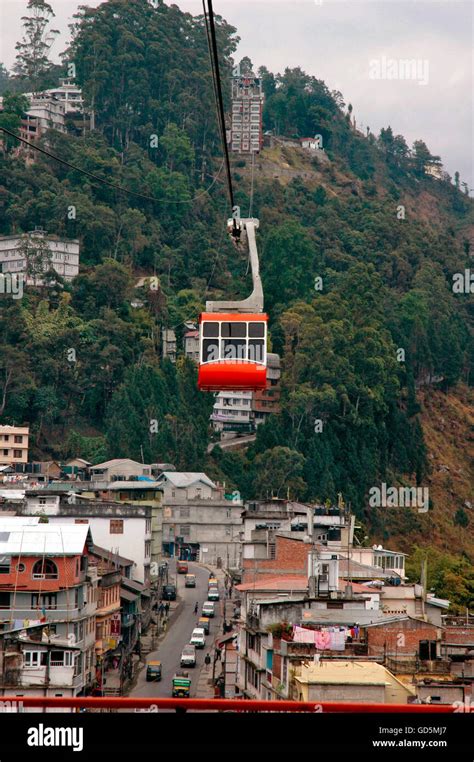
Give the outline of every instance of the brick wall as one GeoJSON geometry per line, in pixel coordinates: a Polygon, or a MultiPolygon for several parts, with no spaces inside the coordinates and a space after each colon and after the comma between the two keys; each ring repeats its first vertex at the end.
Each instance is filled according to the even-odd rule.
{"type": "Polygon", "coordinates": [[[242,583],[253,582],[257,573],[259,581],[266,579],[279,574],[285,575],[292,574],[307,575],[307,556],[310,549],[309,545],[299,540],[276,536],[275,540],[276,550],[274,559],[243,559],[243,574],[242,583]]]}
{"type": "Polygon", "coordinates": [[[366,632],[368,647],[368,654],[378,656],[384,654],[384,644],[386,644],[386,651],[392,654],[396,652],[405,655],[416,655],[419,651],[419,642],[423,640],[438,640],[439,629],[434,625],[416,620],[409,619],[398,622],[390,623],[375,627],[367,627],[366,632]]]}
{"type": "Polygon", "coordinates": [[[474,644],[474,625],[447,625],[444,629],[443,641],[447,643],[468,644],[474,644]]]}

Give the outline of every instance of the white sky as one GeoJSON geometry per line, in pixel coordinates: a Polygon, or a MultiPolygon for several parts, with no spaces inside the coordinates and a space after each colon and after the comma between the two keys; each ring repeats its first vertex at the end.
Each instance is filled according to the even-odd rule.
{"type": "MultiPolygon", "coordinates": [[[[296,66],[325,81],[329,88],[341,90],[346,103],[352,103],[357,122],[377,134],[381,127],[391,125],[394,132],[403,134],[409,144],[418,139],[424,139],[432,153],[440,155],[448,172],[453,175],[457,169],[470,188],[474,188],[473,165],[473,28],[474,4],[467,0],[213,0],[214,10],[235,26],[241,39],[237,56],[249,55],[256,68],[264,63],[274,73],[296,66]],[[418,59],[429,75],[425,86],[413,80],[373,79],[369,77],[370,61],[384,57],[388,59],[418,59]]],[[[0,0],[0,60],[10,69],[15,59],[15,42],[21,38],[21,17],[25,12],[28,0],[0,0]]],[[[69,32],[68,24],[80,4],[98,6],[101,0],[49,0],[56,14],[53,25],[62,32],[54,44],[55,56],[65,47],[69,32]]],[[[197,14],[202,12],[202,0],[176,0],[182,10],[197,14]]]]}

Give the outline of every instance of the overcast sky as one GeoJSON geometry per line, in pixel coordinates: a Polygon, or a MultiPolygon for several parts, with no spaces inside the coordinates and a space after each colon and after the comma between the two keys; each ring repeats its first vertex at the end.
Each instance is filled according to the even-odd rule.
{"type": "MultiPolygon", "coordinates": [[[[403,134],[409,144],[420,138],[426,142],[432,153],[440,155],[448,172],[453,175],[457,169],[473,189],[473,4],[470,0],[261,0],[213,0],[214,10],[237,28],[241,40],[238,56],[249,55],[257,69],[262,63],[275,73],[296,66],[325,81],[329,88],[340,90],[346,103],[352,103],[357,122],[377,134],[381,127],[391,125],[394,132],[403,134]],[[418,68],[414,79],[400,79],[399,61],[416,59],[418,68]]],[[[11,68],[15,57],[15,43],[21,36],[21,17],[25,12],[28,0],[0,0],[0,61],[11,68]]],[[[68,25],[79,4],[98,6],[101,0],[48,0],[57,14],[53,25],[62,32],[54,44],[55,56],[64,48],[69,34],[68,25]]],[[[182,10],[197,14],[202,12],[202,0],[178,0],[177,4],[182,10]]]]}

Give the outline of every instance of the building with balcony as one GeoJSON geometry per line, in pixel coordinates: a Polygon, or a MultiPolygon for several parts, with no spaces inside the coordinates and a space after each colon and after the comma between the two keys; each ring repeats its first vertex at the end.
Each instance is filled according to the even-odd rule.
{"type": "Polygon", "coordinates": [[[92,548],[92,537],[88,526],[42,524],[37,517],[5,516],[0,519],[0,635],[11,641],[10,633],[27,630],[20,648],[13,649],[17,654],[13,660],[19,672],[16,685],[30,692],[48,690],[52,685],[65,691],[64,695],[77,695],[85,691],[92,683],[94,666],[95,618],[97,584],[89,573],[89,555],[92,548]],[[35,644],[29,642],[28,632],[30,627],[40,628],[41,633],[35,644]],[[52,668],[57,669],[53,676],[52,668]]]}

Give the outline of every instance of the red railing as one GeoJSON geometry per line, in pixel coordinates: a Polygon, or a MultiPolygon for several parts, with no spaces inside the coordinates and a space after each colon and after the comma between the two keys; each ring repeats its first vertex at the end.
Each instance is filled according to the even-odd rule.
{"type": "Polygon", "coordinates": [[[454,713],[456,707],[451,705],[356,703],[350,702],[321,702],[275,701],[224,699],[199,699],[195,698],[183,699],[155,697],[76,697],[8,696],[8,701],[21,703],[25,707],[47,708],[108,709],[147,709],[154,707],[170,710],[184,709],[197,711],[262,712],[356,713],[370,713],[393,714],[405,713],[418,714],[432,713],[447,714],[454,713]]]}

